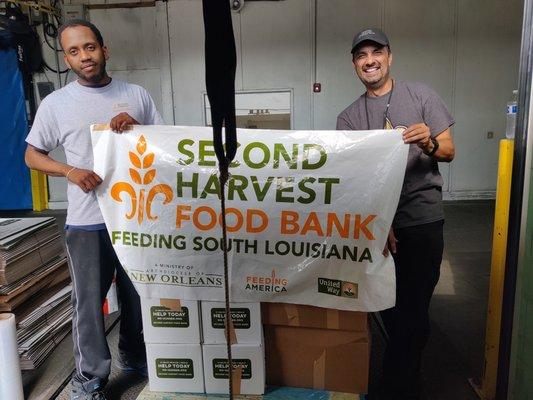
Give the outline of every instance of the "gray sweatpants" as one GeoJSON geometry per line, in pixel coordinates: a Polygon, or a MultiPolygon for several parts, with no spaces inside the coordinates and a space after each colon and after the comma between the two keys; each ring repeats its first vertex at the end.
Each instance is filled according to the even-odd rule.
{"type": "Polygon", "coordinates": [[[102,306],[109,288],[115,271],[118,295],[121,306],[121,315],[119,345],[119,352],[124,354],[128,357],[139,359],[145,356],[145,352],[142,331],[142,323],[139,297],[133,285],[120,264],[111,244],[108,234],[106,230],[89,231],[70,229],[66,231],[66,243],[70,273],[73,281],[72,302],[74,308],[72,326],[76,372],[80,379],[87,380],[97,377],[105,384],[110,373],[111,357],[105,334],[102,306]]]}

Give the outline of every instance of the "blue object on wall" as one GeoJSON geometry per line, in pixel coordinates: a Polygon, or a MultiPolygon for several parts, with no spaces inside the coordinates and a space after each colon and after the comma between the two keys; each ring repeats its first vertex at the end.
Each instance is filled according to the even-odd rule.
{"type": "MultiPolygon", "coordinates": [[[[0,186],[0,210],[32,209],[32,201],[30,172],[24,162],[24,154],[26,147],[25,139],[28,132],[28,127],[22,77],[18,65],[17,54],[14,49],[0,50],[0,186]]],[[[0,35],[5,36],[8,32],[0,32],[0,35]]]]}

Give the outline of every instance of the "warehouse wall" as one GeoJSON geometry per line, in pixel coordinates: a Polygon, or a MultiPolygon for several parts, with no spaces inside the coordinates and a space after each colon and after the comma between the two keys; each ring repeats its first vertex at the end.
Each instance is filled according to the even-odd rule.
{"type": "MultiPolygon", "coordinates": [[[[370,2],[358,0],[284,0],[280,1],[248,2],[240,13],[233,13],[234,28],[238,57],[236,90],[293,89],[293,129],[334,129],[337,114],[364,91],[352,70],[349,52],[352,37],[356,31],[368,26],[379,26],[389,34],[394,57],[393,75],[399,79],[422,81],[436,88],[457,120],[454,132],[457,149],[456,160],[450,165],[441,165],[448,198],[479,198],[495,196],[498,140],[504,136],[506,103],[517,83],[522,14],[522,0],[401,0],[382,0],[370,2]],[[313,81],[322,83],[322,92],[314,94],[312,90],[313,81]],[[494,132],[494,138],[488,138],[488,132],[494,132]]],[[[205,90],[203,58],[204,46],[201,2],[197,0],[171,0],[166,4],[158,3],[157,7],[128,10],[90,11],[90,18],[101,28],[111,50],[110,69],[114,75],[146,86],[160,107],[166,121],[180,125],[204,125],[202,94],[205,90]]]]}

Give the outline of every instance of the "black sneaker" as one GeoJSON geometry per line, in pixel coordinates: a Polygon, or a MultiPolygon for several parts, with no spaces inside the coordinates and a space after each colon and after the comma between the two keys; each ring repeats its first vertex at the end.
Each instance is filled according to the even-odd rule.
{"type": "Polygon", "coordinates": [[[125,353],[120,352],[119,356],[115,364],[118,369],[125,373],[136,373],[146,377],[148,376],[147,364],[145,358],[132,357],[125,353]]]}
{"type": "Polygon", "coordinates": [[[96,377],[89,380],[84,380],[78,376],[74,376],[71,381],[71,385],[70,400],[107,400],[107,399],[103,391],[103,386],[101,378],[96,377]]]}

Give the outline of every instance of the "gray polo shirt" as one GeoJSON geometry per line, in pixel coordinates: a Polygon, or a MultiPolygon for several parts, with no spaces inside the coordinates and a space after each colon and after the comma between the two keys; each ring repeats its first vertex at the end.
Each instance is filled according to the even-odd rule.
{"type": "MultiPolygon", "coordinates": [[[[426,156],[416,144],[411,144],[409,152],[405,176],[397,210],[393,223],[394,228],[409,227],[437,221],[444,218],[442,203],[442,187],[443,181],[438,168],[438,162],[433,158],[426,156]]],[[[419,123],[424,123],[429,127],[432,137],[437,136],[455,123],[441,98],[429,87],[420,83],[410,83],[395,80],[388,114],[394,128],[407,127],[419,123]]],[[[384,116],[389,93],[381,97],[367,97],[368,113],[368,122],[365,107],[365,98],[364,94],[338,115],[337,122],[337,130],[362,130],[383,128],[384,116]]]]}

